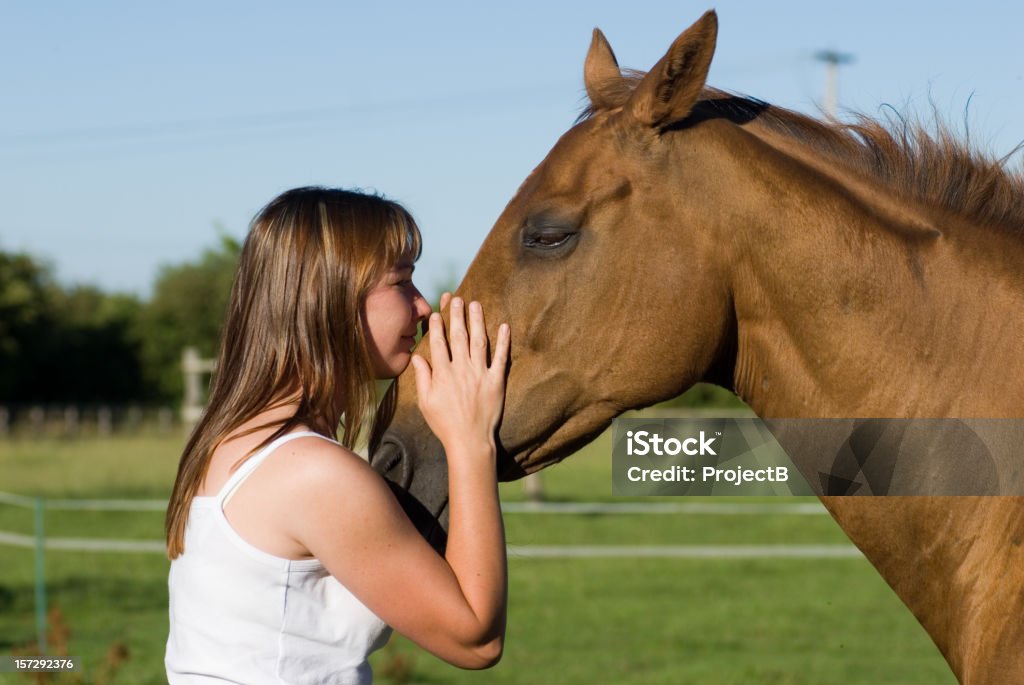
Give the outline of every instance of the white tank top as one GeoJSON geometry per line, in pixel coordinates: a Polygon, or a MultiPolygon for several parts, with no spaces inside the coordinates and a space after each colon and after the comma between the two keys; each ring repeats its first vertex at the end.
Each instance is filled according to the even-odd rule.
{"type": "Polygon", "coordinates": [[[164,660],[170,685],[199,683],[361,685],[372,682],[372,673],[366,657],[387,643],[391,630],[326,570],[319,560],[288,560],[263,552],[242,539],[227,521],[223,510],[232,494],[272,451],[287,441],[306,436],[324,437],[311,431],[285,434],[245,461],[214,497],[194,497],[184,537],[185,552],[171,562],[169,577],[169,607],[170,631],[164,660]]]}

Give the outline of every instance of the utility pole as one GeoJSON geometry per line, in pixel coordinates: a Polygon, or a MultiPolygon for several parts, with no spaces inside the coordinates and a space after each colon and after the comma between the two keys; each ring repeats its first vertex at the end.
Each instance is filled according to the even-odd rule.
{"type": "Polygon", "coordinates": [[[836,119],[838,115],[838,67],[842,64],[848,64],[854,62],[854,55],[847,53],[841,53],[835,50],[823,50],[815,53],[815,59],[826,64],[826,80],[823,106],[826,113],[831,119],[836,119]]]}

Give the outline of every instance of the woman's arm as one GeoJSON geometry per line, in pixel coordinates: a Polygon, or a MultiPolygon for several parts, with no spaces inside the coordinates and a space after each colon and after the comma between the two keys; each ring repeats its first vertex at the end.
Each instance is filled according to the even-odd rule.
{"type": "Polygon", "coordinates": [[[431,324],[431,365],[419,356],[414,359],[421,411],[446,449],[449,467],[449,537],[446,558],[440,558],[418,534],[381,478],[354,454],[322,441],[293,462],[297,466],[288,481],[306,484],[296,492],[302,503],[285,524],[297,540],[340,581],[384,621],[440,658],[465,668],[485,668],[497,662],[502,652],[507,598],[507,578],[504,534],[497,491],[494,434],[503,407],[505,367],[510,337],[507,325],[500,328],[490,367],[486,363],[487,345],[483,314],[476,302],[469,307],[469,331],[465,324],[463,302],[457,298],[451,302],[450,357],[438,314],[431,324]]]}
{"type": "Polygon", "coordinates": [[[413,359],[420,409],[431,428],[445,447],[449,473],[449,538],[445,557],[458,578],[467,602],[488,634],[497,638],[495,661],[500,657],[500,639],[504,634],[507,597],[507,565],[505,541],[496,481],[496,451],[494,437],[503,407],[506,363],[509,345],[509,331],[506,325],[500,326],[492,364],[487,366],[487,339],[482,305],[473,301],[468,308],[469,330],[465,324],[465,307],[461,297],[450,301],[450,342],[446,345],[440,314],[432,314],[430,343],[431,365],[419,355],[413,359]]]}

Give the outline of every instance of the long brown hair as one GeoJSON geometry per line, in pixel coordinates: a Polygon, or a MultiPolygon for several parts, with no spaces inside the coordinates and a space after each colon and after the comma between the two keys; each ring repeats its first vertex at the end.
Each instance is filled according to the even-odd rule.
{"type": "MultiPolygon", "coordinates": [[[[333,440],[341,424],[343,445],[353,447],[375,404],[375,379],[365,339],[362,305],[368,292],[403,255],[419,256],[422,238],[412,217],[402,206],[383,197],[346,190],[306,187],[287,191],[270,202],[253,219],[241,253],[222,332],[216,370],[213,375],[207,407],[184,449],[167,513],[165,528],[169,555],[172,559],[184,552],[184,534],[190,506],[205,477],[214,449],[234,431],[263,411],[298,399],[296,412],[248,455],[302,424],[333,440]]],[[[393,414],[395,381],[374,417],[370,444],[375,443],[393,414]]]]}

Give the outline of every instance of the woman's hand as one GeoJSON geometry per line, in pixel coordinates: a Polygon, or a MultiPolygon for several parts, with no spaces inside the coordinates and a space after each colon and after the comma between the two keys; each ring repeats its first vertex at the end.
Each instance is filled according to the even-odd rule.
{"type": "Polygon", "coordinates": [[[440,313],[431,314],[429,327],[430,363],[420,355],[413,355],[413,362],[420,409],[430,427],[449,453],[466,451],[479,452],[474,448],[485,445],[490,447],[493,454],[494,434],[501,416],[504,401],[506,365],[510,343],[510,332],[507,324],[500,325],[491,360],[488,366],[488,341],[483,310],[479,302],[471,302],[468,307],[469,326],[467,331],[465,304],[461,297],[450,299],[450,329],[447,341],[440,313]]]}
{"type": "Polygon", "coordinates": [[[311,457],[303,470],[290,466],[289,476],[304,507],[289,507],[294,538],[386,623],[441,658],[465,668],[486,668],[499,661],[503,649],[507,603],[507,567],[505,539],[497,486],[495,432],[503,407],[510,334],[507,324],[499,328],[491,363],[487,363],[488,342],[480,303],[470,303],[467,329],[465,304],[459,297],[450,300],[450,344],[446,339],[442,318],[433,313],[429,326],[431,362],[417,355],[412,356],[421,411],[446,450],[448,461],[449,525],[447,550],[443,559],[422,538],[398,504],[384,480],[360,458],[331,443],[311,438],[311,457]],[[336,495],[343,487],[346,497],[336,495]]]}
{"type": "Polygon", "coordinates": [[[469,304],[467,332],[465,305],[461,297],[450,300],[450,329],[447,343],[441,315],[433,313],[430,320],[430,363],[418,355],[413,356],[419,406],[429,426],[444,446],[448,462],[449,533],[445,559],[458,581],[462,595],[474,618],[474,653],[487,666],[500,658],[505,630],[507,599],[507,567],[504,532],[497,489],[495,431],[500,420],[504,402],[506,366],[510,343],[510,329],[505,323],[500,326],[489,366],[487,362],[488,343],[482,306],[477,301],[469,304]]]}

